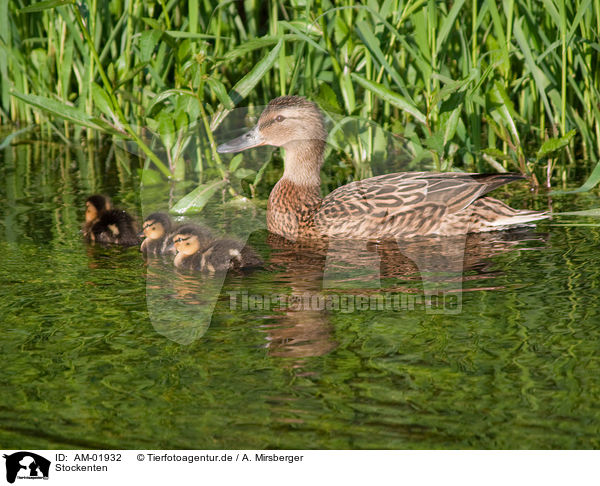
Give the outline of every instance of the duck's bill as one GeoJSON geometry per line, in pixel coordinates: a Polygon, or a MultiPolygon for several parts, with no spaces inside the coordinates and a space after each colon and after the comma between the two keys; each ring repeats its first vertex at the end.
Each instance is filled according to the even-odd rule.
{"type": "Polygon", "coordinates": [[[233,153],[242,151],[251,148],[266,144],[256,127],[250,131],[230,141],[220,145],[217,148],[217,152],[222,153],[233,153]]]}

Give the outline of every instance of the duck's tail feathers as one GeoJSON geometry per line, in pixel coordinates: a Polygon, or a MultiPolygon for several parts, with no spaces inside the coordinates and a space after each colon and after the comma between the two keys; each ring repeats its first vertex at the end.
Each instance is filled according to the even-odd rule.
{"type": "Polygon", "coordinates": [[[549,212],[543,211],[523,210],[515,209],[496,199],[489,197],[485,197],[477,200],[473,205],[473,218],[474,224],[480,226],[479,231],[492,231],[504,229],[517,226],[523,226],[532,225],[536,221],[551,217],[549,212]]]}
{"type": "Polygon", "coordinates": [[[531,224],[536,221],[551,217],[549,212],[532,211],[528,210],[519,210],[516,214],[509,216],[504,216],[489,222],[488,223],[489,226],[494,227],[519,226],[531,224]]]}

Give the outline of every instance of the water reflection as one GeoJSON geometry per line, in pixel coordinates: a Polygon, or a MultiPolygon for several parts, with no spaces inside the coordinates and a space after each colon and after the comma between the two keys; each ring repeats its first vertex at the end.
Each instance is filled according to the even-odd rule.
{"type": "Polygon", "coordinates": [[[323,355],[336,348],[330,316],[332,312],[347,313],[364,310],[392,310],[401,312],[421,308],[428,313],[456,314],[461,312],[461,297],[464,282],[469,281],[469,290],[493,290],[501,288],[488,285],[485,281],[499,275],[493,268],[493,257],[516,249],[543,248],[548,237],[526,228],[511,231],[466,235],[454,238],[433,237],[400,241],[372,242],[367,241],[291,242],[275,235],[269,235],[267,240],[271,253],[271,277],[285,291],[284,295],[237,295],[248,310],[261,311],[276,308],[277,312],[271,315],[273,323],[264,327],[270,355],[294,358],[323,355]]]}
{"type": "Polygon", "coordinates": [[[146,297],[149,318],[153,326],[158,333],[180,344],[186,345],[190,344],[203,336],[210,325],[214,310],[223,286],[225,275],[217,275],[209,278],[199,275],[181,273],[174,270],[172,262],[155,257],[147,259],[147,268],[146,297]]]}
{"type": "Polygon", "coordinates": [[[278,297],[279,311],[272,315],[274,323],[264,327],[269,353],[274,356],[299,358],[325,355],[337,346],[333,336],[333,327],[329,318],[330,311],[314,304],[315,298],[322,296],[322,284],[327,252],[327,245],[325,241],[305,243],[294,243],[274,234],[268,234],[267,243],[271,251],[271,265],[273,279],[278,283],[283,295],[278,297]]]}
{"type": "MultiPolygon", "coordinates": [[[[497,290],[503,287],[487,283],[500,275],[494,270],[493,257],[510,251],[545,247],[547,236],[528,227],[508,231],[463,235],[455,237],[427,237],[393,241],[333,240],[291,241],[264,231],[257,250],[268,255],[266,268],[258,273],[268,274],[268,292],[256,289],[258,279],[234,272],[212,276],[196,274],[182,275],[174,269],[171,259],[149,258],[147,262],[147,300],[150,319],[159,333],[181,344],[189,344],[202,337],[208,329],[219,298],[227,302],[230,309],[262,322],[259,330],[265,334],[265,347],[272,356],[298,358],[325,355],[337,347],[331,317],[333,313],[350,313],[362,311],[390,311],[402,312],[418,310],[430,314],[459,314],[462,310],[462,295],[464,291],[497,290]]],[[[265,215],[260,212],[247,217],[259,226],[265,215]]]]}

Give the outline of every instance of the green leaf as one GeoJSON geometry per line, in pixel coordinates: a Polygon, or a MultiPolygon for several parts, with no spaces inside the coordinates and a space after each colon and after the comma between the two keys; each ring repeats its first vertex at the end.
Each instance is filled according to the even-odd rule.
{"type": "Polygon", "coordinates": [[[175,129],[171,115],[162,111],[158,116],[158,130],[160,138],[166,149],[170,151],[173,146],[175,139],[175,129]]]}
{"type": "Polygon", "coordinates": [[[14,132],[9,135],[2,140],[0,142],[0,150],[4,149],[10,145],[13,139],[35,127],[35,125],[30,125],[14,132]]]}
{"type": "Polygon", "coordinates": [[[196,98],[196,94],[188,90],[178,89],[169,89],[162,92],[157,96],[153,99],[146,111],[149,112],[158,104],[162,102],[172,96],[178,95],[185,95],[191,97],[196,98]]]}
{"type": "MultiPolygon", "coordinates": [[[[304,41],[308,43],[319,52],[327,53],[326,49],[322,47],[310,38],[307,34],[312,29],[310,28],[315,26],[309,21],[304,21],[300,26],[299,24],[300,29],[295,26],[294,22],[278,21],[278,27],[286,28],[294,32],[298,39],[304,41]]],[[[320,31],[312,32],[312,33],[320,37],[320,31]]]]}
{"type": "Polygon", "coordinates": [[[383,100],[412,115],[415,119],[424,124],[426,123],[426,116],[418,110],[417,107],[412,104],[400,95],[392,91],[383,85],[366,79],[359,75],[352,72],[352,78],[356,80],[361,85],[378,96],[383,100]]]}
{"type": "Polygon", "coordinates": [[[464,102],[464,92],[455,92],[446,100],[442,104],[440,108],[440,120],[441,124],[444,128],[444,135],[443,142],[444,146],[450,141],[452,140],[456,132],[464,102]]]}
{"type": "Polygon", "coordinates": [[[96,83],[92,83],[92,96],[95,106],[104,114],[113,119],[115,118],[113,110],[112,103],[108,94],[103,88],[96,83]]]}
{"type": "Polygon", "coordinates": [[[590,190],[597,185],[600,181],[600,162],[598,162],[592,173],[588,178],[584,184],[580,187],[574,190],[567,191],[563,190],[559,190],[551,191],[550,194],[570,194],[575,193],[586,192],[590,190]]]}
{"type": "Polygon", "coordinates": [[[441,155],[444,149],[444,134],[440,131],[439,131],[424,140],[425,145],[430,149],[436,152],[441,155]]]}
{"type": "Polygon", "coordinates": [[[551,138],[545,141],[542,145],[538,151],[536,155],[537,159],[540,159],[548,157],[557,151],[563,148],[568,145],[576,133],[576,130],[572,130],[561,137],[555,138],[551,138]]]}
{"type": "Polygon", "coordinates": [[[229,61],[241,56],[245,55],[246,53],[261,49],[272,45],[276,43],[281,40],[281,36],[266,36],[258,38],[252,39],[247,41],[235,48],[228,51],[223,58],[224,60],[229,61]]]}
{"type": "Polygon", "coordinates": [[[503,152],[497,148],[493,147],[491,147],[483,150],[482,149],[482,153],[499,160],[511,160],[511,157],[503,152]]]}
{"type": "Polygon", "coordinates": [[[177,214],[192,214],[201,212],[204,207],[217,190],[225,185],[227,181],[219,180],[201,185],[183,197],[171,208],[170,212],[177,214]]]}
{"type": "Polygon", "coordinates": [[[239,179],[243,179],[247,178],[251,176],[255,176],[256,172],[255,170],[246,168],[240,168],[235,171],[234,176],[238,178],[239,179]]]}
{"type": "Polygon", "coordinates": [[[96,130],[103,131],[103,127],[93,122],[93,118],[86,114],[84,111],[67,104],[65,102],[36,95],[25,94],[12,91],[11,94],[17,98],[31,105],[65,120],[96,130]]]}
{"type": "Polygon", "coordinates": [[[553,215],[568,216],[587,216],[600,217],[600,208],[595,208],[591,209],[578,211],[568,212],[553,213],[553,215]]]}
{"type": "Polygon", "coordinates": [[[267,158],[267,159],[262,165],[258,171],[254,180],[252,184],[255,187],[259,184],[262,179],[265,172],[272,159],[271,158],[267,158]]]}
{"type": "Polygon", "coordinates": [[[506,94],[500,83],[496,81],[491,89],[486,94],[486,106],[487,110],[492,116],[495,122],[504,127],[508,127],[513,139],[514,145],[520,145],[520,140],[514,119],[510,112],[515,110],[511,108],[511,104],[507,102],[506,94]]]}
{"type": "Polygon", "coordinates": [[[153,30],[147,30],[141,33],[139,42],[140,54],[140,58],[141,62],[146,62],[150,61],[153,52],[159,40],[162,35],[162,32],[157,30],[151,29],[153,30]]]}
{"type": "Polygon", "coordinates": [[[229,171],[231,172],[235,172],[243,159],[243,154],[241,153],[237,153],[231,160],[229,164],[229,171]]]}
{"type": "Polygon", "coordinates": [[[340,105],[336,95],[332,88],[326,83],[322,83],[319,85],[319,89],[314,99],[324,111],[340,114],[344,113],[340,105]]]}
{"type": "Polygon", "coordinates": [[[445,42],[448,35],[455,21],[457,16],[465,1],[466,0],[459,0],[455,1],[447,17],[445,18],[439,31],[437,34],[436,51],[439,53],[442,46],[445,42]]]}
{"type": "MultiPolygon", "coordinates": [[[[188,39],[214,39],[218,36],[213,35],[196,33],[178,31],[165,31],[165,35],[166,34],[175,39],[181,39],[179,38],[188,39]]],[[[221,36],[221,39],[227,39],[229,38],[221,36]]]]}
{"type": "Polygon", "coordinates": [[[147,168],[145,169],[138,169],[138,175],[140,178],[142,185],[147,187],[154,185],[162,184],[165,180],[159,172],[153,169],[147,168]]]}
{"type": "Polygon", "coordinates": [[[397,71],[390,65],[381,49],[379,39],[374,35],[372,26],[365,21],[359,21],[356,26],[356,30],[366,46],[372,54],[385,69],[396,84],[398,86],[405,86],[397,71]]]}
{"type": "Polygon", "coordinates": [[[224,84],[219,80],[211,76],[205,80],[209,86],[211,90],[217,97],[220,103],[227,109],[233,109],[234,105],[231,99],[228,94],[224,84]]]}
{"type": "Polygon", "coordinates": [[[525,61],[525,63],[535,80],[535,85],[545,106],[546,111],[546,115],[549,119],[553,119],[554,115],[550,106],[546,93],[546,89],[550,82],[542,70],[536,64],[530,47],[530,43],[527,37],[524,33],[521,26],[523,18],[515,19],[514,26],[514,36],[519,46],[525,61]]]}
{"type": "Polygon", "coordinates": [[[352,85],[351,76],[345,72],[340,75],[339,82],[340,90],[346,107],[347,113],[352,114],[356,107],[356,102],[353,84],[352,85]]]}
{"type": "Polygon", "coordinates": [[[46,0],[23,8],[18,11],[21,13],[31,13],[38,12],[49,9],[65,5],[75,4],[75,0],[46,0]]]}
{"type": "MultiPolygon", "coordinates": [[[[281,38],[276,46],[269,52],[269,54],[256,64],[249,73],[246,74],[239,82],[235,84],[229,95],[234,105],[236,105],[249,94],[262,78],[265,74],[273,65],[283,45],[283,41],[281,38]]],[[[220,124],[226,116],[231,110],[224,107],[220,106],[213,116],[210,129],[214,131],[220,124]]]]}

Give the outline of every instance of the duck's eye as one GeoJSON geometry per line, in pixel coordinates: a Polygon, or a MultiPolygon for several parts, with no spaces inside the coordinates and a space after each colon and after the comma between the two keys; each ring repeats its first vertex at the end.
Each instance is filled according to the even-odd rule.
{"type": "Polygon", "coordinates": [[[281,115],[278,115],[275,120],[278,122],[281,122],[285,120],[285,117],[281,115]]]}

